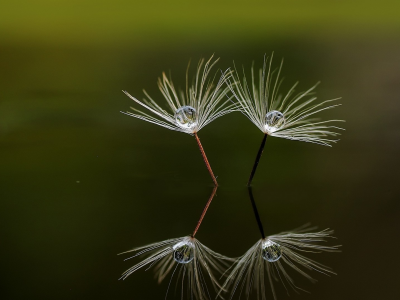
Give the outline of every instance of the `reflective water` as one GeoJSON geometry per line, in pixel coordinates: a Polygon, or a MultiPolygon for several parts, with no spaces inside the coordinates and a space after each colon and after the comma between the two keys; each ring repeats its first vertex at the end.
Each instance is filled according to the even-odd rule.
{"type": "MultiPolygon", "coordinates": [[[[135,104],[120,91],[124,88],[140,99],[144,88],[157,103],[162,103],[162,96],[157,87],[157,77],[170,70],[175,86],[184,88],[186,67],[190,57],[195,63],[202,56],[208,57],[213,53],[222,59],[217,65],[224,70],[236,63],[239,70],[243,64],[248,70],[253,60],[261,68],[264,53],[275,51],[276,65],[285,57],[282,75],[286,78],[279,90],[286,91],[299,79],[298,92],[308,88],[318,81],[317,95],[320,100],[342,97],[342,107],[322,113],[321,117],[347,120],[341,140],[331,148],[269,137],[253,183],[253,191],[267,236],[310,223],[321,228],[333,228],[344,253],[311,256],[339,273],[329,278],[316,274],[319,284],[312,285],[294,275],[297,284],[311,293],[291,294],[291,299],[393,299],[397,293],[398,271],[392,267],[397,261],[400,194],[398,187],[400,140],[400,69],[398,32],[380,31],[375,25],[357,35],[336,29],[330,33],[304,37],[301,33],[264,35],[271,27],[262,27],[256,37],[236,38],[238,32],[200,26],[190,32],[193,39],[175,39],[171,42],[167,30],[160,32],[159,24],[138,43],[134,35],[125,37],[118,43],[92,41],[90,35],[78,43],[29,38],[31,32],[26,32],[26,39],[0,39],[0,233],[1,299],[163,299],[169,280],[157,285],[150,270],[136,273],[124,281],[118,281],[120,274],[133,264],[116,254],[131,248],[192,233],[212,189],[212,183],[193,136],[168,130],[121,114],[135,104]],[[378,260],[371,260],[370,243],[371,237],[386,253],[378,260]]],[[[233,113],[219,119],[202,129],[199,135],[220,186],[196,237],[216,252],[233,257],[243,255],[260,237],[247,192],[246,183],[263,134],[240,113],[233,113]]],[[[97,34],[118,34],[117,30],[108,33],[106,13],[97,34]]],[[[72,34],[69,17],[60,33],[72,34]]],[[[280,299],[288,299],[283,288],[277,286],[280,299]]],[[[58,30],[50,26],[44,26],[44,30],[58,30]]],[[[237,15],[242,16],[244,10],[236,10],[237,15]]],[[[290,33],[296,27],[288,23],[290,33]]],[[[185,26],[175,26],[177,32],[185,26]]],[[[250,14],[247,24],[254,19],[250,14]]]]}

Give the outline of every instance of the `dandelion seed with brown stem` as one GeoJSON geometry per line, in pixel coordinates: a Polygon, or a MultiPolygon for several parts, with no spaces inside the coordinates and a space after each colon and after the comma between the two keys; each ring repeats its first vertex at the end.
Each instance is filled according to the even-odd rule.
{"type": "Polygon", "coordinates": [[[213,56],[206,62],[202,58],[197,66],[196,74],[191,84],[189,84],[188,76],[189,66],[186,77],[186,92],[176,90],[171,80],[163,73],[161,78],[158,81],[158,86],[169,107],[167,111],[158,104],[144,91],[147,99],[140,101],[125,91],[123,92],[138,104],[150,111],[154,115],[151,115],[132,107],[135,113],[129,112],[122,112],[125,114],[163,127],[172,130],[186,133],[194,136],[198,145],[203,158],[215,186],[219,185],[218,184],[199,138],[198,133],[201,129],[216,119],[235,110],[235,104],[232,104],[231,98],[224,99],[230,87],[224,86],[226,81],[231,77],[232,73],[230,70],[224,71],[215,85],[215,78],[218,73],[210,78],[210,72],[219,59],[212,61],[213,56]]]}

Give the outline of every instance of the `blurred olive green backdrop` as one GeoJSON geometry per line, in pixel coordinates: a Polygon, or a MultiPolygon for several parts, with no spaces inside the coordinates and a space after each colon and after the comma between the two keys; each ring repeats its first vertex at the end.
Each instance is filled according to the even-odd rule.
{"type": "MultiPolygon", "coordinates": [[[[34,1],[1,1],[0,6],[0,262],[1,271],[0,299],[164,299],[168,281],[158,286],[151,271],[140,270],[125,281],[118,281],[120,274],[139,260],[124,261],[117,253],[145,244],[186,235],[192,231],[212,190],[211,181],[192,136],[172,131],[120,114],[134,103],[120,91],[125,89],[141,100],[145,88],[158,102],[164,102],[155,82],[162,71],[171,72],[176,86],[184,87],[186,63],[214,54],[221,59],[217,66],[223,70],[235,64],[249,68],[253,62],[261,67],[263,54],[274,51],[276,65],[284,57],[284,92],[297,80],[301,91],[321,80],[317,90],[319,99],[342,97],[343,106],[323,113],[321,117],[347,120],[340,142],[331,148],[274,138],[269,138],[255,178],[253,190],[267,234],[288,230],[309,222],[322,228],[334,228],[343,253],[312,256],[332,268],[339,274],[331,277],[313,274],[320,282],[311,284],[295,276],[300,286],[312,293],[291,294],[290,299],[398,299],[399,234],[400,66],[400,1],[174,1],[62,1],[38,0],[34,1]]],[[[202,143],[221,185],[197,236],[200,241],[215,251],[234,257],[243,254],[259,237],[245,185],[262,137],[262,133],[238,112],[214,121],[200,132],[202,143]]],[[[289,299],[283,288],[278,287],[278,299],[289,299]]],[[[181,298],[171,290],[168,299],[181,298]]]]}

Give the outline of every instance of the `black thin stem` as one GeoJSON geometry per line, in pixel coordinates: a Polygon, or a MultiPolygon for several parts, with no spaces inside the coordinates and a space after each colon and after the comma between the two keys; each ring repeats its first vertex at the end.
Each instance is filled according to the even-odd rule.
{"type": "Polygon", "coordinates": [[[263,227],[258,211],[253,195],[252,190],[252,189],[249,185],[248,189],[249,195],[252,205],[254,214],[260,231],[263,240],[264,238],[265,240],[265,235],[263,227]]]}
{"type": "Polygon", "coordinates": [[[258,151],[257,156],[250,175],[247,186],[249,187],[251,184],[253,178],[255,174],[258,164],[263,152],[265,145],[268,134],[264,134],[264,136],[262,142],[258,151]]]}

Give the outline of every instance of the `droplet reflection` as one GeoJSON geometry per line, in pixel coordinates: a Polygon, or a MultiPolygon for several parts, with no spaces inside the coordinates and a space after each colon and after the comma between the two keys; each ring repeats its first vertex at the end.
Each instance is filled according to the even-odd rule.
{"type": "Polygon", "coordinates": [[[175,120],[178,126],[184,129],[193,129],[196,127],[197,123],[197,115],[196,111],[193,107],[189,106],[185,106],[178,108],[176,112],[175,113],[175,120]]]}
{"type": "Polygon", "coordinates": [[[280,259],[280,258],[282,254],[281,246],[278,244],[268,239],[262,242],[262,255],[264,259],[270,262],[274,262],[280,259]]]}
{"type": "Polygon", "coordinates": [[[269,132],[273,132],[281,128],[285,125],[286,121],[284,115],[280,112],[276,110],[272,110],[266,114],[266,120],[265,129],[269,132]]]}
{"type": "Polygon", "coordinates": [[[174,251],[173,256],[175,261],[179,263],[186,264],[192,261],[194,257],[194,245],[192,242],[188,241],[182,241],[173,246],[174,251]]]}

